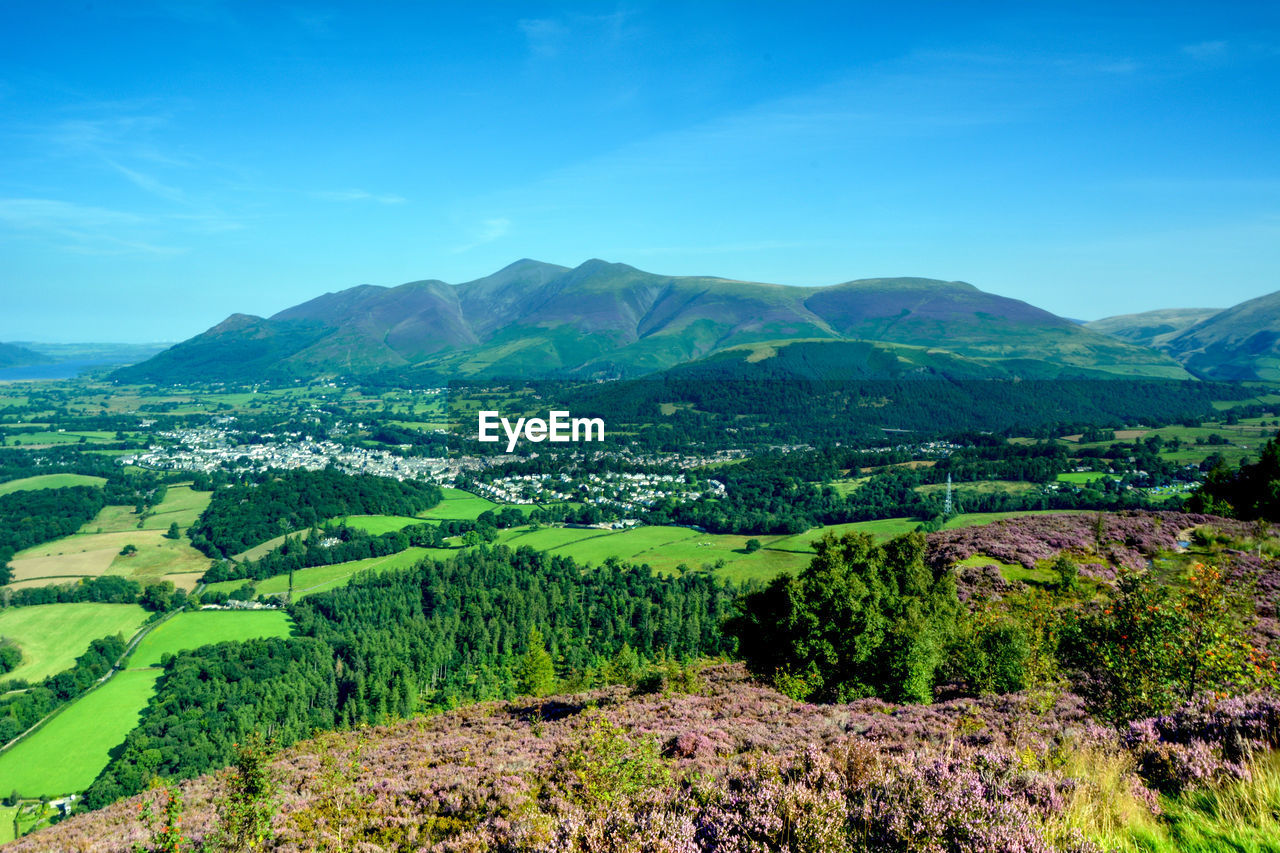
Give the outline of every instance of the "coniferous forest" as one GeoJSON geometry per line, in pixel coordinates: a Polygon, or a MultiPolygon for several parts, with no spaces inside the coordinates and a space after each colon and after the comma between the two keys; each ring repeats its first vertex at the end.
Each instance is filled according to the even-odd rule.
{"type": "Polygon", "coordinates": [[[561,684],[581,689],[633,679],[641,666],[658,659],[684,660],[726,654],[732,647],[720,629],[733,604],[734,589],[705,574],[669,578],[613,561],[587,572],[571,559],[498,546],[462,553],[447,562],[427,561],[410,571],[363,578],[342,589],[307,598],[289,608],[297,626],[296,637],[206,647],[168,659],[155,696],[118,756],[86,792],[86,806],[96,808],[145,789],[151,778],[183,779],[224,766],[234,758],[234,745],[256,730],[284,745],[322,730],[388,722],[427,710],[548,690],[552,683],[521,685],[521,666],[532,655],[547,655],[561,684]],[[532,649],[531,636],[545,645],[532,649]]]}

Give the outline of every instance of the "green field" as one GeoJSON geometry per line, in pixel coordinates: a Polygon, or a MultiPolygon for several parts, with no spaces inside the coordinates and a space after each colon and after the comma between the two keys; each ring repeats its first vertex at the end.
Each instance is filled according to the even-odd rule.
{"type": "Polygon", "coordinates": [[[410,525],[423,523],[423,519],[403,516],[371,515],[354,515],[333,520],[343,523],[350,527],[364,531],[372,535],[378,535],[399,530],[410,525]]]}
{"type": "Polygon", "coordinates": [[[855,479],[837,480],[833,481],[827,484],[836,491],[836,493],[842,496],[847,496],[855,491],[871,479],[868,477],[860,477],[855,479]]]}
{"type": "MultiPolygon", "coordinates": [[[[356,515],[331,519],[332,522],[343,522],[374,535],[399,530],[406,526],[427,521],[456,520],[474,520],[486,510],[498,509],[503,506],[461,490],[445,487],[441,503],[416,517],[377,515],[356,515]]],[[[305,535],[307,531],[301,530],[282,535],[252,547],[234,557],[238,561],[255,560],[278,548],[287,536],[305,535]]],[[[520,505],[516,507],[527,513],[532,512],[533,506],[520,505]]]]}
{"type": "Polygon", "coordinates": [[[259,611],[197,611],[180,613],[155,628],[141,640],[128,661],[128,666],[132,668],[147,667],[159,664],[163,655],[197,648],[208,644],[265,637],[284,637],[290,635],[292,624],[288,615],[280,610],[259,611]]]}
{"type": "Polygon", "coordinates": [[[421,518],[435,520],[473,520],[486,510],[495,509],[498,505],[488,500],[458,489],[442,488],[443,498],[441,503],[421,514],[421,518]]]}
{"type": "Polygon", "coordinates": [[[41,475],[0,483],[0,495],[4,495],[19,491],[62,488],[76,486],[102,486],[106,482],[105,478],[93,476],[67,473],[41,475]]]}
{"type": "Polygon", "coordinates": [[[0,845],[15,840],[15,827],[14,822],[17,817],[19,808],[16,806],[0,806],[0,845]]]}
{"type": "Polygon", "coordinates": [[[0,788],[7,792],[16,790],[24,797],[54,796],[84,790],[109,762],[109,751],[123,742],[130,729],[134,728],[153,691],[159,670],[121,671],[99,687],[73,702],[32,735],[0,755],[0,788]]]}
{"type": "Polygon", "coordinates": [[[20,678],[35,682],[73,666],[76,657],[84,653],[92,640],[121,633],[127,639],[133,636],[149,615],[138,605],[86,603],[51,604],[7,609],[0,612],[0,636],[18,641],[24,657],[18,668],[3,678],[20,678]]]}
{"type": "Polygon", "coordinates": [[[1065,472],[1057,475],[1056,480],[1060,482],[1075,484],[1085,484],[1108,478],[1114,479],[1113,476],[1104,472],[1065,472]]]}
{"type": "MultiPolygon", "coordinates": [[[[429,556],[444,560],[459,551],[447,549],[431,549],[414,547],[398,554],[305,569],[294,574],[294,597],[299,598],[344,585],[349,578],[362,571],[377,570],[395,570],[414,566],[421,560],[429,556]]],[[[252,583],[259,595],[285,595],[288,590],[288,577],[286,573],[252,583]]],[[[245,580],[222,581],[207,586],[208,591],[229,593],[251,582],[245,580]]]]}
{"type": "Polygon", "coordinates": [[[82,439],[88,444],[101,443],[114,440],[115,432],[95,431],[68,431],[64,432],[50,431],[34,433],[11,435],[6,436],[10,446],[27,446],[38,447],[52,445],[74,444],[81,443],[82,439]]]}
{"type": "Polygon", "coordinates": [[[211,498],[211,492],[198,492],[185,485],[168,486],[164,500],[142,518],[135,513],[135,507],[112,505],[104,507],[95,518],[84,525],[79,532],[85,534],[124,532],[141,529],[167,531],[171,523],[177,523],[182,530],[189,527],[207,506],[211,498]]]}
{"type": "Polygon", "coordinates": [[[211,492],[195,491],[186,485],[176,485],[167,487],[165,499],[157,506],[153,508],[144,522],[144,529],[152,529],[167,530],[174,521],[184,530],[195,522],[198,516],[207,508],[212,496],[211,492]]]}

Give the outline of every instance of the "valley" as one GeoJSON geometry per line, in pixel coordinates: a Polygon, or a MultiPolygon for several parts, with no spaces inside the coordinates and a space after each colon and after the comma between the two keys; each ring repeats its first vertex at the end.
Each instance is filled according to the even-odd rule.
{"type": "MultiPolygon", "coordinates": [[[[21,650],[21,663],[4,678],[21,691],[69,668],[94,639],[115,634],[133,643],[101,682],[67,699],[0,752],[0,789],[16,794],[18,824],[29,830],[40,823],[38,804],[81,793],[108,769],[109,756],[146,714],[171,658],[213,643],[297,636],[291,609],[372,577],[415,573],[424,560],[448,561],[501,548],[527,550],[587,567],[630,566],[659,578],[694,579],[750,589],[808,567],[822,535],[868,534],[881,543],[915,530],[952,531],[1077,510],[1174,507],[1211,469],[1253,456],[1280,420],[1270,389],[1261,387],[1206,405],[1199,423],[1060,427],[1057,435],[988,437],[958,432],[935,436],[866,429],[853,422],[840,446],[760,445],[740,416],[736,441],[698,442],[721,417],[712,403],[614,410],[620,433],[604,450],[491,454],[467,438],[468,412],[499,401],[514,411],[544,405],[547,395],[575,395],[578,387],[490,385],[373,393],[331,382],[240,390],[154,390],[79,382],[0,388],[0,429],[8,446],[0,495],[84,488],[130,497],[104,504],[72,532],[10,553],[0,636],[21,650]],[[193,548],[193,528],[206,526],[215,491],[287,470],[321,473],[435,481],[446,484],[436,503],[412,514],[346,512],[318,518],[313,525],[269,531],[236,547],[230,564],[251,567],[302,547],[303,567],[245,579],[215,580],[221,556],[193,548]],[[689,440],[678,446],[644,448],[645,434],[674,420],[684,421],[689,440]],[[332,560],[324,549],[357,546],[362,535],[384,551],[376,556],[332,560]],[[793,494],[777,511],[766,501],[739,505],[740,498],[760,488],[793,494]],[[436,527],[424,546],[387,538],[436,527]],[[719,507],[713,514],[690,515],[699,507],[719,507]]],[[[959,573],[994,565],[1005,583],[1052,588],[1048,556],[1027,565],[1002,553],[978,552],[955,560],[959,573]]],[[[770,436],[796,416],[783,407],[761,421],[770,436]]]]}
{"type": "MultiPolygon", "coordinates": [[[[993,618],[1024,624],[1032,601],[1085,610],[1115,595],[1116,578],[1145,567],[1178,590],[1194,558],[1246,568],[1269,590],[1280,531],[1218,518],[1203,489],[1259,457],[1280,428],[1280,389],[1264,383],[1194,381],[1172,369],[996,358],[975,349],[949,355],[904,344],[815,340],[727,346],[654,375],[605,383],[551,375],[519,381],[485,376],[430,385],[431,371],[404,367],[413,380],[387,383],[387,375],[286,377],[176,385],[119,384],[123,375],[0,385],[0,512],[12,525],[1,540],[0,672],[0,790],[8,794],[7,832],[22,836],[144,790],[151,777],[180,781],[231,762],[240,739],[266,726],[284,746],[330,730],[391,723],[491,701],[663,679],[672,685],[713,662],[752,657],[751,645],[726,634],[752,597],[811,573],[833,547],[901,548],[903,542],[924,542],[926,564],[953,577],[972,633],[993,618]],[[476,414],[483,409],[530,417],[555,408],[597,416],[607,422],[606,441],[589,445],[521,443],[515,453],[476,440],[476,414]],[[535,682],[528,672],[537,630],[551,662],[535,682]],[[393,589],[433,591],[406,611],[393,589]],[[211,729],[204,747],[185,733],[195,718],[211,729]],[[1063,558],[1078,578],[1064,593],[1063,558]]],[[[950,689],[982,696],[1011,689],[1065,688],[1064,676],[1025,675],[1009,685],[940,663],[950,689]]],[[[787,680],[766,667],[754,676],[797,699],[818,698],[807,679],[787,680]]],[[[1280,634],[1261,603],[1255,631],[1280,634]]],[[[873,695],[911,702],[932,696],[876,691],[873,695]]]]}

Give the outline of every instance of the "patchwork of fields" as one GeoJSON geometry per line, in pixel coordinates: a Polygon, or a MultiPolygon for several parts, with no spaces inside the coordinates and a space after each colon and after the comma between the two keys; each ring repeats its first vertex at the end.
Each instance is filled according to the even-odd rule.
{"type": "MultiPolygon", "coordinates": [[[[209,559],[193,548],[185,538],[167,539],[164,534],[175,522],[182,532],[191,525],[209,502],[210,494],[193,490],[186,486],[172,486],[167,491],[164,501],[143,516],[136,515],[133,507],[106,506],[76,534],[21,551],[9,563],[14,572],[14,588],[69,582],[80,578],[113,575],[128,577],[144,583],[164,578],[173,581],[177,586],[190,590],[209,564],[209,559]],[[120,553],[130,544],[137,552],[127,556],[120,553]]],[[[46,475],[58,477],[75,475],[46,475]]]]}
{"type": "MultiPolygon", "coordinates": [[[[210,643],[289,634],[292,625],[284,611],[198,611],[179,613],[151,630],[139,643],[122,672],[58,712],[37,731],[0,754],[0,791],[16,790],[25,797],[53,796],[84,789],[109,761],[109,751],[122,741],[151,697],[163,656],[210,643]]],[[[812,542],[827,531],[838,534],[855,531],[886,538],[916,529],[917,520],[902,518],[833,526],[800,534],[756,537],[708,534],[684,527],[654,526],[622,530],[528,526],[499,531],[498,543],[568,556],[586,565],[598,565],[612,557],[667,573],[707,570],[737,582],[766,580],[783,571],[799,572],[813,556],[812,542]],[[758,539],[760,548],[747,550],[750,539],[758,539]]],[[[108,506],[76,534],[17,554],[11,563],[17,576],[16,586],[63,582],[77,578],[109,574],[148,580],[164,577],[190,589],[210,562],[184,539],[172,540],[162,536],[174,522],[184,531],[208,504],[209,494],[173,485],[160,505],[141,517],[130,507],[108,506]],[[119,551],[132,544],[138,552],[126,558],[119,551]]],[[[35,679],[66,669],[94,638],[114,633],[133,635],[145,621],[145,611],[133,605],[66,604],[0,611],[0,632],[21,642],[26,659],[16,676],[35,679]]],[[[303,570],[294,574],[293,596],[298,598],[338,587],[360,572],[404,570],[429,557],[446,558],[459,550],[413,548],[395,555],[303,570]]],[[[443,502],[420,517],[354,516],[344,520],[375,535],[425,521],[471,520],[499,505],[463,491],[446,488],[443,502]]],[[[254,583],[258,595],[285,595],[290,591],[287,574],[254,583]]],[[[1011,514],[959,515],[948,526],[982,524],[1011,514]]],[[[254,557],[279,545],[279,537],[241,556],[254,557]]],[[[230,581],[210,586],[212,590],[230,592],[246,582],[230,581]]]]}
{"type": "MultiPolygon", "coordinates": [[[[85,789],[109,762],[109,753],[137,723],[162,671],[157,667],[164,655],[218,642],[288,636],[293,626],[287,614],[282,611],[199,611],[179,613],[149,631],[131,654],[125,669],[65,707],[29,736],[0,753],[0,787],[7,793],[16,790],[22,797],[50,797],[85,789]]],[[[84,641],[110,633],[104,617],[102,608],[115,608],[121,613],[146,614],[137,606],[81,603],[22,608],[0,613],[0,630],[8,631],[6,620],[16,614],[34,625],[50,625],[55,618],[75,624],[94,624],[80,632],[91,634],[84,641]]],[[[53,630],[46,638],[53,649],[43,656],[49,661],[59,656],[75,658],[74,643],[68,635],[53,630]]]]}

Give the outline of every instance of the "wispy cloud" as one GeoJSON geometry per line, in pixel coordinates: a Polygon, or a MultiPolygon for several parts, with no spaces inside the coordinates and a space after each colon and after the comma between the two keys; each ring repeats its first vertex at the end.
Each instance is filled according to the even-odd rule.
{"type": "Polygon", "coordinates": [[[340,17],[336,11],[329,9],[320,9],[301,7],[291,7],[289,11],[297,25],[309,35],[320,38],[331,38],[335,33],[333,24],[340,17]]]}
{"type": "Polygon", "coordinates": [[[382,204],[394,205],[407,203],[407,199],[401,196],[393,194],[378,194],[360,189],[351,189],[335,191],[314,191],[308,194],[314,198],[322,200],[340,202],[363,201],[372,201],[382,204]]]}
{"type": "Polygon", "coordinates": [[[1228,47],[1227,42],[1220,40],[1212,40],[1183,46],[1182,52],[1196,60],[1205,60],[1217,58],[1226,54],[1228,47]]]}
{"type": "Polygon", "coordinates": [[[146,221],[143,217],[127,212],[57,200],[36,198],[0,198],[0,226],[9,231],[43,239],[64,250],[82,254],[119,254],[131,252],[161,255],[181,254],[186,249],[154,244],[139,233],[146,221]]]}
{"type": "Polygon", "coordinates": [[[511,224],[510,220],[504,217],[483,220],[475,236],[470,242],[453,248],[450,252],[457,254],[467,252],[479,247],[498,240],[505,236],[510,230],[511,224]]]}
{"type": "Polygon", "coordinates": [[[530,51],[535,56],[545,58],[557,56],[570,36],[570,29],[561,22],[551,19],[523,19],[518,22],[518,26],[524,34],[530,51]]]}
{"type": "MultiPolygon", "coordinates": [[[[49,161],[54,168],[95,171],[144,193],[149,199],[123,202],[144,215],[118,213],[113,224],[119,225],[124,217],[154,234],[167,233],[180,240],[191,234],[216,234],[239,230],[244,226],[218,202],[213,186],[226,187],[229,170],[166,143],[171,119],[157,103],[145,100],[80,104],[76,117],[16,130],[13,135],[25,138],[37,158],[49,161]]],[[[47,224],[55,214],[67,218],[102,209],[68,202],[52,202],[32,217],[34,222],[47,224]]],[[[170,251],[148,240],[121,240],[119,235],[101,234],[99,240],[143,251],[170,251]]],[[[77,230],[73,236],[82,243],[90,238],[86,232],[77,230]]],[[[83,222],[83,227],[105,228],[105,222],[83,222]]]]}
{"type": "Polygon", "coordinates": [[[0,198],[0,220],[10,225],[36,228],[63,225],[74,225],[78,227],[95,227],[108,225],[135,224],[141,222],[141,218],[134,214],[108,209],[48,199],[32,198],[0,198]]]}
{"type": "Polygon", "coordinates": [[[105,162],[137,187],[160,198],[184,204],[187,200],[185,193],[181,190],[167,185],[150,175],[142,173],[124,166],[114,161],[107,159],[105,162]]]}
{"type": "Polygon", "coordinates": [[[624,7],[618,7],[615,11],[605,14],[572,14],[556,18],[531,18],[518,20],[518,25],[525,37],[530,54],[538,58],[549,59],[560,55],[566,48],[587,45],[605,49],[614,47],[627,38],[634,28],[632,24],[636,12],[624,7]]]}

